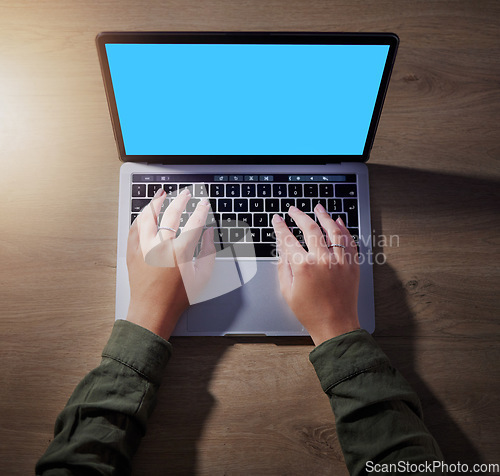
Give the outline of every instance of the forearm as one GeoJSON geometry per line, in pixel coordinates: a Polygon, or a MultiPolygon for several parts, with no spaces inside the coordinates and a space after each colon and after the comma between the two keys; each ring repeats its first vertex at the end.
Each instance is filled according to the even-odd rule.
{"type": "Polygon", "coordinates": [[[146,430],[147,419],[153,410],[164,367],[171,355],[171,347],[169,343],[137,325],[124,321],[117,321],[102,355],[102,362],[79,383],[64,409],[56,420],[53,440],[45,453],[36,465],[36,474],[45,476],[71,474],[111,474],[125,475],[130,473],[130,462],[146,430]]]}
{"type": "Polygon", "coordinates": [[[420,403],[418,398],[404,378],[391,366],[388,358],[366,331],[360,330],[342,335],[323,343],[311,352],[310,358],[320,379],[323,389],[328,396],[335,415],[337,431],[347,465],[351,474],[364,474],[366,470],[366,462],[381,463],[404,461],[414,463],[437,460],[442,461],[443,457],[436,442],[423,423],[420,403]]]}

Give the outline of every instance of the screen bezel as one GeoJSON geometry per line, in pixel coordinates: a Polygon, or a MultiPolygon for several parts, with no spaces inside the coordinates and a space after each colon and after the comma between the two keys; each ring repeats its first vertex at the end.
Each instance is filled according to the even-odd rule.
{"type": "Polygon", "coordinates": [[[305,163],[318,164],[345,162],[366,162],[370,154],[388,86],[399,42],[398,36],[393,33],[344,33],[280,32],[101,32],[95,39],[114,133],[120,159],[124,162],[143,162],[169,165],[180,164],[267,164],[301,164],[305,163]],[[127,155],[125,149],[105,46],[110,43],[155,44],[281,44],[368,45],[389,45],[389,50],[363,152],[361,155],[127,155]]]}

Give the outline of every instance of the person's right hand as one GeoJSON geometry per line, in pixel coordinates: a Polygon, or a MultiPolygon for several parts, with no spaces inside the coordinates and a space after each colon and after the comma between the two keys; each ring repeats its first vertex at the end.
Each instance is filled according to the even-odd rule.
{"type": "Polygon", "coordinates": [[[293,312],[309,333],[316,345],[336,336],[360,328],[357,310],[357,304],[359,281],[359,269],[356,244],[341,219],[334,221],[321,205],[316,205],[315,212],[327,236],[326,243],[322,231],[313,219],[295,207],[290,207],[288,213],[302,231],[308,250],[304,249],[279,215],[274,215],[272,222],[276,235],[279,255],[278,272],[281,292],[293,312]],[[332,243],[344,245],[345,249],[338,247],[327,248],[332,243]]]}

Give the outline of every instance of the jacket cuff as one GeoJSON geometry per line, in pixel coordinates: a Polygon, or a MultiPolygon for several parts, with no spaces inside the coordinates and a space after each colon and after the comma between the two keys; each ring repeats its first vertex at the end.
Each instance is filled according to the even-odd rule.
{"type": "Polygon", "coordinates": [[[116,320],[113,327],[111,335],[102,353],[102,357],[112,359],[132,369],[146,379],[154,384],[160,385],[163,371],[172,353],[172,345],[167,341],[150,331],[134,323],[124,320],[116,320]]]}
{"type": "Polygon", "coordinates": [[[360,329],[330,339],[322,343],[310,352],[309,358],[314,367],[324,392],[330,394],[331,390],[338,384],[368,370],[378,366],[390,364],[389,359],[380,348],[373,338],[367,331],[360,329]]]}

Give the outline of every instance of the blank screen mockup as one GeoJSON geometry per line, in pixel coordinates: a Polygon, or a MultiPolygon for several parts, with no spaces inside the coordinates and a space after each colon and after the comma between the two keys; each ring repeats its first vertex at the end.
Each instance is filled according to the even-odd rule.
{"type": "Polygon", "coordinates": [[[128,44],[114,43],[105,45],[126,155],[362,155],[389,50],[389,45],[290,45],[268,44],[128,44]]]}

